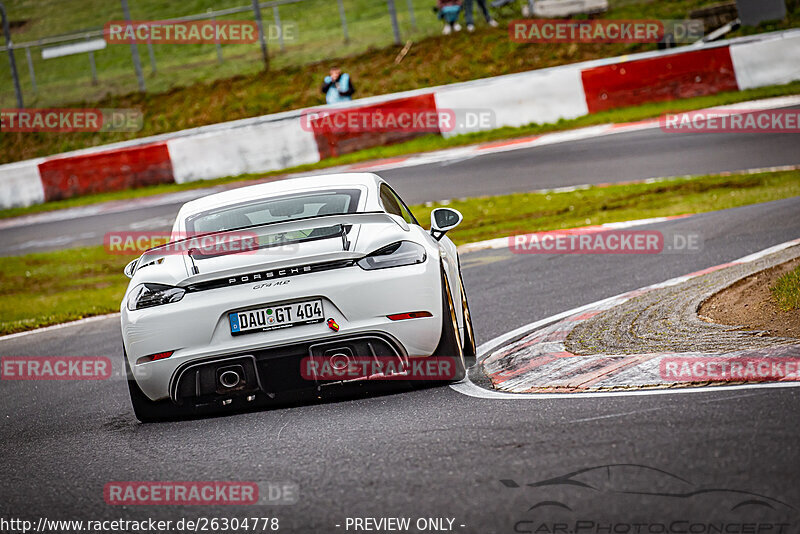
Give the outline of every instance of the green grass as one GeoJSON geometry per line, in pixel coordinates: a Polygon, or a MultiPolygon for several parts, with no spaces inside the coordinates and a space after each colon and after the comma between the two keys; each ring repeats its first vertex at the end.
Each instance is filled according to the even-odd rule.
{"type": "Polygon", "coordinates": [[[425,136],[403,143],[372,148],[315,163],[263,174],[254,174],[181,184],[166,184],[141,188],[90,195],[30,206],[0,210],[0,219],[116,200],[128,199],[200,188],[206,188],[228,183],[251,181],[293,173],[327,168],[335,166],[473,144],[534,135],[602,124],[631,122],[660,116],[666,113],[673,113],[729,104],[755,99],[800,94],[800,81],[790,84],[733,92],[669,102],[651,103],[634,107],[612,110],[569,120],[562,120],[555,124],[533,124],[516,128],[509,127],[446,138],[436,135],[425,136]]]}
{"type": "MultiPolygon", "coordinates": [[[[0,133],[0,163],[44,156],[76,149],[216,123],[323,104],[318,85],[330,66],[336,63],[353,76],[358,98],[525,71],[654,49],[655,44],[535,44],[510,42],[506,28],[490,29],[479,20],[476,33],[461,32],[448,36],[439,35],[439,25],[430,9],[433,0],[413,0],[419,30],[411,31],[405,2],[396,1],[404,38],[415,42],[401,64],[394,64],[399,48],[391,44],[391,32],[383,0],[345,0],[352,43],[343,47],[335,1],[309,0],[301,4],[280,7],[283,20],[299,20],[301,40],[280,54],[275,47],[272,72],[262,72],[258,47],[225,49],[226,62],[218,66],[213,45],[156,45],[158,72],[147,76],[148,94],[137,93],[127,46],[114,45],[96,54],[101,80],[96,87],[89,82],[87,58],[83,55],[48,60],[38,67],[41,89],[38,98],[32,98],[24,57],[18,57],[29,107],[63,106],[140,109],[145,117],[144,129],[135,133],[0,133]]],[[[55,0],[36,2],[14,0],[7,5],[12,20],[29,20],[14,32],[17,43],[48,34],[101,25],[107,20],[120,18],[119,3],[102,0],[85,0],[81,10],[55,0]]],[[[685,18],[690,10],[715,3],[711,0],[615,0],[605,18],[685,18]]],[[[155,0],[132,0],[133,19],[153,19],[200,11],[213,5],[199,0],[166,3],[155,0]]],[[[0,76],[0,108],[15,105],[9,76],[0,76]]],[[[790,15],[785,21],[764,29],[800,26],[800,0],[792,0],[790,15]]],[[[498,15],[503,24],[519,16],[519,11],[503,10],[498,15]]],[[[213,7],[247,4],[242,0],[218,0],[213,7]]],[[[0,72],[7,72],[7,58],[0,54],[0,72]]],[[[140,53],[147,69],[147,48],[140,45],[140,53]]],[[[264,11],[268,23],[272,13],[264,11]]]]}
{"type": "Polygon", "coordinates": [[[800,309],[800,266],[781,276],[771,288],[772,296],[775,302],[781,310],[786,311],[796,310],[800,309]]]}
{"type": "MultiPolygon", "coordinates": [[[[531,193],[456,200],[448,204],[464,213],[464,222],[449,234],[457,244],[461,244],[518,233],[549,230],[652,217],[704,212],[775,200],[800,195],[800,171],[735,176],[708,176],[646,184],[616,185],[562,193],[531,193]]],[[[0,258],[0,334],[6,334],[118,310],[127,282],[121,271],[131,256],[108,255],[101,246],[0,258]]],[[[412,206],[412,211],[425,225],[437,204],[412,206]]],[[[795,278],[795,298],[798,282],[795,278]]]]}
{"type": "Polygon", "coordinates": [[[102,247],[90,247],[14,257],[3,257],[0,262],[0,335],[107,313],[118,310],[120,300],[126,286],[122,268],[132,259],[126,256],[116,256],[107,254],[102,247]]]}

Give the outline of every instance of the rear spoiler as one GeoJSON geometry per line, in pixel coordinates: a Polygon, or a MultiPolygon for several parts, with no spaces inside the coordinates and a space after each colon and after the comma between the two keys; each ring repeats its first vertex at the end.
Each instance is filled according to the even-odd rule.
{"type": "Polygon", "coordinates": [[[192,264],[192,274],[198,274],[198,269],[194,262],[195,258],[200,259],[222,256],[236,252],[232,251],[209,254],[201,253],[199,249],[190,246],[193,240],[209,238],[239,233],[252,233],[261,238],[266,236],[284,234],[292,232],[309,231],[324,228],[338,228],[338,232],[320,237],[304,238],[288,240],[283,240],[257,247],[258,249],[267,248],[320,239],[341,238],[343,251],[348,251],[350,243],[347,236],[349,229],[355,225],[395,223],[407,232],[409,228],[403,219],[396,218],[384,212],[364,212],[358,213],[317,216],[287,221],[263,224],[223,231],[206,233],[172,242],[145,251],[138,262],[138,268],[157,262],[168,254],[174,254],[173,250],[184,246],[188,247],[186,253],[192,264]]]}

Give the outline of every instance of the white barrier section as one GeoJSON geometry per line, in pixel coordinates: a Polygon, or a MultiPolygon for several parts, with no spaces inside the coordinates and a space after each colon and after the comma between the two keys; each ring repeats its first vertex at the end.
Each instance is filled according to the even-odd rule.
{"type": "Polygon", "coordinates": [[[44,191],[38,166],[44,159],[39,158],[32,160],[28,160],[4,165],[0,165],[0,208],[22,207],[44,202],[44,191]]]}
{"type": "Polygon", "coordinates": [[[252,173],[268,172],[316,162],[320,159],[313,133],[302,129],[299,117],[294,117],[281,120],[273,121],[168,140],[167,144],[172,164],[175,181],[179,183],[252,173]]]}
{"type": "Polygon", "coordinates": [[[471,82],[467,85],[450,88],[444,87],[435,91],[437,110],[441,113],[454,110],[456,118],[455,129],[441,133],[446,137],[507,126],[517,127],[533,123],[554,123],[561,119],[570,119],[588,114],[588,110],[579,67],[561,67],[471,82]],[[492,110],[494,124],[488,125],[484,122],[479,124],[471,123],[466,119],[473,111],[479,113],[483,110],[492,110]]]}
{"type": "Polygon", "coordinates": [[[795,34],[781,38],[770,39],[754,42],[730,45],[730,51],[738,84],[741,90],[772,85],[785,84],[800,79],[800,35],[795,34]]]}

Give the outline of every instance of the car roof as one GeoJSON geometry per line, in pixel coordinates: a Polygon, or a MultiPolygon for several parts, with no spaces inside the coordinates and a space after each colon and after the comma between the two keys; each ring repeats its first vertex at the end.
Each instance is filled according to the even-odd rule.
{"type": "Polygon", "coordinates": [[[259,198],[267,198],[273,196],[279,196],[293,192],[330,188],[365,187],[369,191],[377,191],[383,179],[372,173],[337,173],[279,180],[250,186],[241,187],[195,199],[183,205],[179,214],[179,218],[184,218],[200,212],[259,198]]]}

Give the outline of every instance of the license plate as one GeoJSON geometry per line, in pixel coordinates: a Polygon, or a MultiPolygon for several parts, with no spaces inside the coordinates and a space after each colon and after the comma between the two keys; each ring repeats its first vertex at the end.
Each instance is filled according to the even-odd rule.
{"type": "Polygon", "coordinates": [[[261,332],[281,328],[285,328],[299,325],[317,323],[324,320],[322,300],[311,300],[289,304],[268,306],[256,309],[229,313],[229,320],[232,335],[237,335],[256,332],[261,332]]]}

